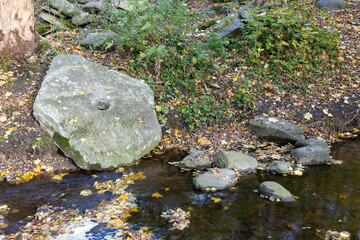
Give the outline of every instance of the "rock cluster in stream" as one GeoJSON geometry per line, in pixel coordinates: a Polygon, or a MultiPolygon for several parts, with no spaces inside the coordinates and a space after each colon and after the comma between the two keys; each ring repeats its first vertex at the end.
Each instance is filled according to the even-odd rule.
{"type": "MultiPolygon", "coordinates": [[[[261,139],[282,144],[292,143],[295,147],[290,154],[291,158],[287,161],[276,160],[268,164],[262,168],[263,164],[259,162],[252,156],[236,151],[221,151],[216,154],[213,163],[208,158],[205,151],[191,150],[189,155],[183,161],[170,163],[176,166],[183,168],[198,170],[206,170],[193,178],[193,185],[195,189],[209,191],[213,191],[225,189],[235,186],[237,179],[243,175],[255,173],[257,169],[262,169],[271,174],[277,174],[285,176],[292,175],[296,175],[301,176],[305,166],[332,163],[330,155],[330,149],[326,142],[320,140],[314,139],[305,140],[304,131],[298,126],[279,118],[264,116],[256,116],[249,124],[250,131],[261,139]]],[[[260,184],[258,191],[261,197],[274,201],[292,202],[296,200],[290,192],[282,186],[275,182],[267,181],[260,184]]]]}

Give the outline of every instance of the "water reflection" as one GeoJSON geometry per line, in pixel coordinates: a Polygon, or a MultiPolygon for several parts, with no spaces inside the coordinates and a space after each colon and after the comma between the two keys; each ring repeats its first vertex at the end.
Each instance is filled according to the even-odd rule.
{"type": "Polygon", "coordinates": [[[134,171],[145,170],[146,179],[131,187],[131,191],[139,195],[140,212],[132,217],[131,221],[140,225],[146,225],[155,232],[156,236],[170,239],[173,235],[181,238],[196,239],[314,239],[318,230],[326,230],[349,231],[354,238],[359,237],[360,211],[360,148],[360,141],[351,143],[339,143],[332,148],[332,156],[336,159],[340,159],[345,162],[341,165],[310,167],[302,177],[295,176],[285,177],[271,175],[260,173],[241,179],[237,184],[237,189],[233,191],[229,190],[211,193],[194,192],[191,185],[191,173],[180,173],[174,168],[166,164],[155,161],[147,160],[135,167],[134,171]],[[278,182],[299,198],[295,203],[274,203],[260,199],[254,191],[262,181],[267,180],[278,182]],[[159,216],[165,209],[180,207],[191,212],[190,227],[182,231],[169,231],[170,226],[159,216]],[[165,197],[156,199],[150,197],[153,192],[159,192],[165,197]],[[211,202],[211,196],[223,199],[220,203],[211,202]],[[163,191],[167,187],[171,188],[169,192],[163,191]]]}

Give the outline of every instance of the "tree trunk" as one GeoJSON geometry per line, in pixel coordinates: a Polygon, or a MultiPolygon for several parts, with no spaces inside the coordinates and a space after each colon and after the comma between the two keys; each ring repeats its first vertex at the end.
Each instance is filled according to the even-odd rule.
{"type": "Polygon", "coordinates": [[[35,30],[35,24],[34,9],[33,0],[0,0],[0,59],[7,56],[12,56],[18,60],[27,58],[31,56],[35,50],[37,46],[37,36],[35,30]]]}

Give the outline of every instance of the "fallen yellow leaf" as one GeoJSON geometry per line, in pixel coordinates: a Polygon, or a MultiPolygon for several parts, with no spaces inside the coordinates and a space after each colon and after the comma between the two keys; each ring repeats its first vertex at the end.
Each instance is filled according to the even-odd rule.
{"type": "Polygon", "coordinates": [[[222,201],[222,199],[214,197],[211,197],[211,200],[215,202],[213,203],[217,203],[221,201],[222,201]]]}
{"type": "Polygon", "coordinates": [[[56,175],[51,178],[55,180],[62,181],[63,180],[62,177],[66,175],[68,175],[68,173],[63,173],[56,175]]]}
{"type": "Polygon", "coordinates": [[[212,144],[212,142],[204,138],[200,138],[200,140],[199,138],[197,142],[202,145],[212,144]]]}
{"type": "Polygon", "coordinates": [[[158,193],[154,193],[153,192],[152,197],[160,198],[158,197],[164,197],[160,194],[158,193]]]}

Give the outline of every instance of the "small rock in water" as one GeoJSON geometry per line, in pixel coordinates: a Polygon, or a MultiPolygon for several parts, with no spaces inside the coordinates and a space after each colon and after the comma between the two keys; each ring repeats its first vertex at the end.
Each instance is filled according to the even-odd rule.
{"type": "Polygon", "coordinates": [[[235,186],[236,176],[236,175],[235,171],[227,169],[219,169],[219,171],[209,171],[204,173],[197,176],[193,179],[193,184],[195,188],[195,189],[212,191],[212,189],[222,190],[230,187],[235,186]]]}
{"type": "Polygon", "coordinates": [[[279,184],[275,182],[270,181],[266,181],[260,184],[258,193],[269,199],[270,201],[274,201],[279,202],[277,201],[289,202],[293,202],[297,200],[294,197],[289,191],[279,184]]]}

